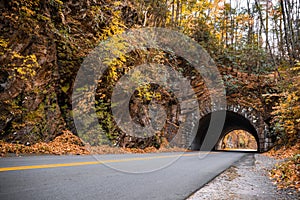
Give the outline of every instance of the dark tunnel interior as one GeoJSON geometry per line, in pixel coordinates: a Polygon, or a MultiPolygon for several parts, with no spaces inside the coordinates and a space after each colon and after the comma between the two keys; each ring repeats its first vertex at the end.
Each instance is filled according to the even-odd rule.
{"type": "MultiPolygon", "coordinates": [[[[191,145],[191,150],[204,150],[206,151],[215,150],[215,146],[218,142],[221,139],[228,133],[234,130],[242,130],[246,131],[252,135],[253,135],[256,140],[256,141],[258,145],[258,136],[257,132],[253,126],[248,119],[241,115],[233,112],[231,111],[217,111],[213,113],[217,115],[215,116],[221,115],[219,116],[224,115],[224,112],[226,112],[226,116],[223,128],[220,134],[219,129],[214,126],[211,126],[210,129],[209,133],[213,133],[214,135],[207,140],[207,136],[209,126],[211,122],[211,118],[212,114],[208,114],[202,118],[200,119],[197,133],[191,145]],[[207,145],[208,141],[214,145],[207,145]]],[[[217,116],[212,123],[218,126],[222,124],[222,120],[220,120],[217,116]]]]}

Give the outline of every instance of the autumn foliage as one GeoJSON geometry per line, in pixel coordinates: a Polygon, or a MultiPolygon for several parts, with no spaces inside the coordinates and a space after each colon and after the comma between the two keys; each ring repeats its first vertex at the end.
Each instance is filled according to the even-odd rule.
{"type": "Polygon", "coordinates": [[[282,92],[280,94],[280,99],[278,105],[274,109],[273,116],[274,130],[277,134],[279,139],[277,143],[280,145],[292,145],[296,143],[299,139],[300,127],[300,63],[298,60],[293,66],[283,72],[283,80],[281,83],[282,92]]]}
{"type": "Polygon", "coordinates": [[[294,66],[284,71],[283,76],[284,74],[282,85],[282,91],[280,100],[278,104],[274,109],[273,116],[274,130],[277,134],[277,141],[276,146],[266,155],[269,155],[279,159],[285,159],[277,165],[271,172],[270,174],[274,181],[278,186],[280,188],[290,187],[298,189],[300,191],[300,126],[300,62],[295,62],[294,66]]]}
{"type": "Polygon", "coordinates": [[[109,146],[110,145],[92,146],[86,144],[78,137],[69,131],[63,131],[62,134],[57,137],[52,141],[47,143],[45,142],[41,142],[33,144],[18,144],[8,143],[0,140],[0,156],[8,156],[12,155],[14,156],[36,154],[34,155],[40,154],[63,155],[76,155],[99,154],[112,154],[145,153],[173,152],[181,152],[186,151],[186,149],[175,147],[169,147],[166,141],[160,149],[153,147],[148,147],[144,149],[136,148],[121,148],[109,146]]]}
{"type": "Polygon", "coordinates": [[[84,145],[81,139],[73,135],[71,132],[67,131],[63,131],[62,135],[59,136],[49,143],[43,142],[36,143],[31,145],[32,144],[23,145],[25,144],[17,144],[9,143],[2,141],[0,141],[1,153],[2,157],[10,153],[17,155],[24,154],[51,154],[56,155],[71,154],[76,155],[89,154],[89,153],[84,146],[84,145]]]}
{"type": "Polygon", "coordinates": [[[278,187],[279,188],[285,188],[289,187],[294,188],[300,191],[300,143],[298,142],[297,144],[291,147],[287,147],[283,146],[278,150],[273,149],[269,152],[265,154],[267,155],[281,160],[283,160],[277,164],[276,164],[275,168],[270,171],[270,176],[278,187]]]}

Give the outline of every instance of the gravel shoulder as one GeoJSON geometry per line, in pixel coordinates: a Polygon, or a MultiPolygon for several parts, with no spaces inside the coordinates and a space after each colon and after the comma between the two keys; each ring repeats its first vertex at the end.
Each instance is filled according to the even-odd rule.
{"type": "Polygon", "coordinates": [[[272,200],[276,199],[280,200],[289,199],[300,199],[300,194],[293,190],[288,189],[284,189],[278,190],[269,178],[268,175],[268,171],[273,168],[275,164],[279,161],[261,154],[249,154],[240,161],[229,168],[223,173],[218,176],[210,182],[193,194],[187,200],[209,199],[220,200],[234,199],[251,200],[257,199],[258,200],[264,199],[265,200],[272,200]]]}

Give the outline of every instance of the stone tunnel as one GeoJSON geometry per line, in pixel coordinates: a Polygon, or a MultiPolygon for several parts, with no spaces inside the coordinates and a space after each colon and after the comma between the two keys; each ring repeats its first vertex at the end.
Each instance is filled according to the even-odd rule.
{"type": "MultiPolygon", "coordinates": [[[[222,139],[230,132],[236,130],[243,130],[249,133],[255,138],[257,145],[257,152],[263,152],[268,151],[273,145],[274,141],[274,137],[269,126],[269,121],[273,105],[268,105],[262,96],[262,95],[270,93],[270,88],[274,87],[273,83],[270,81],[269,77],[259,77],[239,72],[228,71],[228,69],[224,70],[220,69],[222,76],[231,74],[232,79],[235,79],[238,86],[235,91],[226,86],[226,91],[227,105],[215,105],[207,99],[207,92],[203,92],[203,85],[199,86],[194,86],[199,101],[204,109],[200,110],[200,117],[197,131],[187,130],[181,135],[182,146],[190,148],[192,150],[205,150],[220,149],[222,139]],[[212,114],[216,115],[225,115],[224,127],[220,130],[209,130],[211,134],[219,134],[213,138],[213,146],[206,148],[204,142],[209,128],[210,129],[214,129],[214,126],[210,126],[212,114]]],[[[212,122],[217,126],[224,121],[220,122],[216,121],[212,122]]],[[[216,119],[213,120],[218,120],[218,116],[216,119]]]]}
{"type": "MultiPolygon", "coordinates": [[[[229,105],[226,110],[221,110],[213,111],[216,115],[220,114],[225,114],[225,119],[221,134],[218,138],[214,138],[214,149],[219,149],[221,141],[228,133],[234,130],[242,130],[246,131],[252,135],[256,139],[258,149],[256,150],[259,152],[264,152],[271,148],[273,144],[272,140],[270,136],[269,129],[268,125],[264,122],[263,118],[252,108],[247,108],[237,105],[229,105]]],[[[207,135],[208,130],[211,119],[212,111],[200,118],[198,129],[196,135],[188,137],[187,143],[191,144],[190,147],[191,150],[212,150],[210,149],[206,149],[203,145],[204,139],[207,135]]],[[[213,129],[215,127],[209,127],[213,129]]],[[[214,130],[211,131],[214,132],[214,130]]]]}

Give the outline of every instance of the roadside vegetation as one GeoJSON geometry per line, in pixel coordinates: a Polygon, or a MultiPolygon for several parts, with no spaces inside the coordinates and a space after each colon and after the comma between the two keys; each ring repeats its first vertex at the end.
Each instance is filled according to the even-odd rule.
{"type": "Polygon", "coordinates": [[[274,181],[278,186],[280,188],[290,187],[295,188],[300,192],[300,134],[300,66],[300,62],[298,61],[294,66],[286,70],[284,76],[284,81],[281,82],[282,92],[280,95],[280,99],[277,105],[274,109],[273,116],[274,124],[274,128],[277,134],[277,139],[276,146],[269,152],[266,154],[279,159],[283,159],[283,162],[279,163],[276,168],[271,171],[270,174],[274,181]]]}
{"type": "Polygon", "coordinates": [[[150,153],[173,152],[183,152],[188,150],[183,148],[173,147],[168,146],[167,142],[162,144],[161,148],[149,147],[143,149],[139,148],[124,148],[114,147],[107,145],[95,146],[91,146],[86,144],[78,137],[69,131],[62,131],[62,135],[57,136],[53,141],[47,142],[39,142],[32,145],[28,144],[24,144],[8,143],[0,140],[0,153],[1,157],[12,156],[26,156],[31,154],[40,155],[45,155],[49,154],[54,155],[82,155],[105,154],[119,154],[142,153],[150,153]]]}

